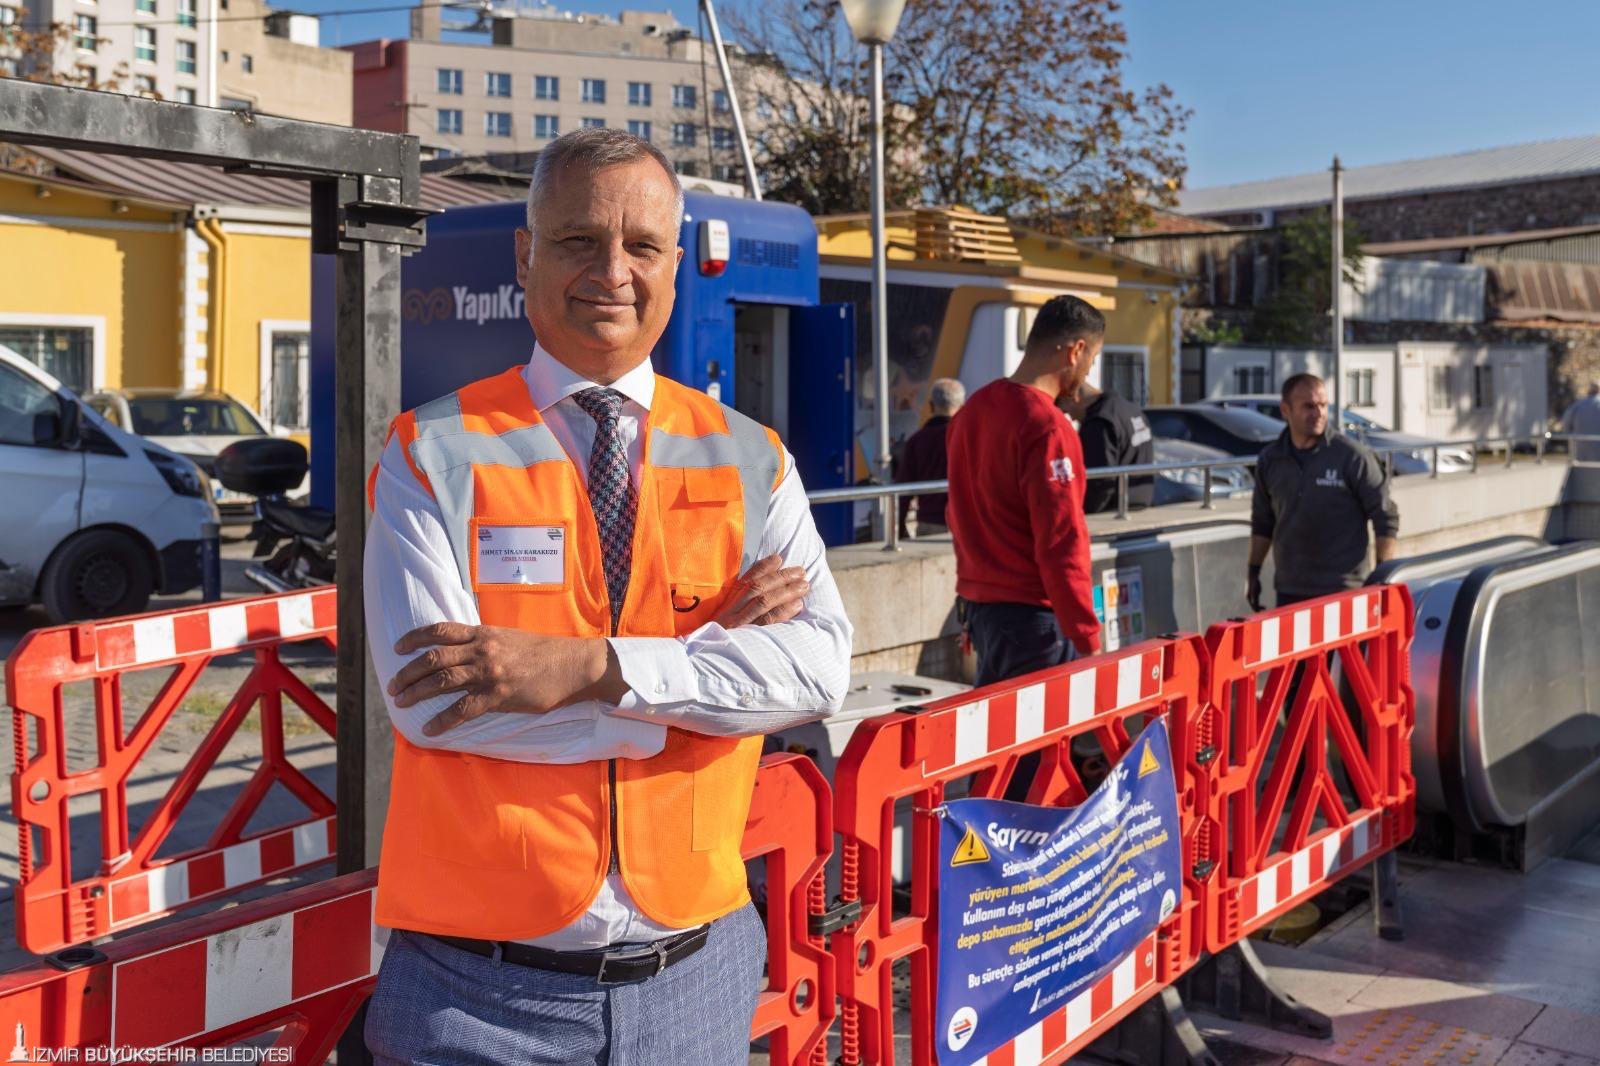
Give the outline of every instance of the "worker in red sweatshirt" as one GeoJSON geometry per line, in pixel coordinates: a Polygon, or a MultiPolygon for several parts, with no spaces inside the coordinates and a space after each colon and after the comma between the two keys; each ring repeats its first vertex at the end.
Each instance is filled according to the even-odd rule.
{"type": "Polygon", "coordinates": [[[1100,650],[1100,625],[1093,608],[1089,537],[1084,516],[1085,472],[1079,435],[1054,403],[1059,395],[1074,395],[1100,353],[1105,333],[1105,318],[1085,300],[1064,294],[1048,301],[1038,311],[1016,372],[977,390],[955,416],[948,431],[949,492],[946,514],[956,553],[958,605],[978,656],[977,684],[981,686],[1053,666],[1100,650]]]}

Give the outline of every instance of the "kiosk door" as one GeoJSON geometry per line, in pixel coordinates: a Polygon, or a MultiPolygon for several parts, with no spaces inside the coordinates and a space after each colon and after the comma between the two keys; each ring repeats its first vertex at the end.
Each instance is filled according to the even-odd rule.
{"type": "MultiPolygon", "coordinates": [[[[853,435],[854,403],[855,305],[843,303],[789,308],[786,441],[808,490],[849,486],[854,470],[853,435]]],[[[836,504],[813,509],[818,530],[829,546],[853,543],[852,504],[836,504]]]]}

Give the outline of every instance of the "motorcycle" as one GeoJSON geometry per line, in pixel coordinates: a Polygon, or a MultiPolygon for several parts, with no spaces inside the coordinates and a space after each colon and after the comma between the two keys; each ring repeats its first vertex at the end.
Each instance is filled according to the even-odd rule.
{"type": "Polygon", "coordinates": [[[266,561],[246,566],[245,577],[268,593],[279,593],[332,583],[335,579],[335,530],[333,512],[287,499],[286,493],[300,484],[308,468],[307,450],[295,440],[265,437],[239,441],[225,448],[216,458],[215,475],[225,488],[256,496],[256,518],[249,535],[255,542],[252,558],[266,561]]]}

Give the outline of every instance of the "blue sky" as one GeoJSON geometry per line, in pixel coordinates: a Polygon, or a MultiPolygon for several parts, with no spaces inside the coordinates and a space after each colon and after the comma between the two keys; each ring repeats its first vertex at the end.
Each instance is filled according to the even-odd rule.
{"type": "MultiPolygon", "coordinates": [[[[1185,138],[1191,188],[1325,170],[1336,152],[1351,166],[1600,132],[1600,63],[1594,56],[1600,38],[1600,3],[1595,0],[1201,0],[1127,0],[1122,14],[1130,35],[1129,83],[1137,86],[1164,80],[1195,114],[1185,138]]],[[[407,15],[396,12],[326,20],[324,45],[406,34],[407,15]]],[[[289,0],[281,5],[313,12],[394,5],[383,0],[289,0]]],[[[693,0],[638,1],[637,8],[668,8],[687,24],[695,25],[697,7],[693,0]]],[[[563,8],[614,13],[624,5],[571,0],[563,8]]]]}

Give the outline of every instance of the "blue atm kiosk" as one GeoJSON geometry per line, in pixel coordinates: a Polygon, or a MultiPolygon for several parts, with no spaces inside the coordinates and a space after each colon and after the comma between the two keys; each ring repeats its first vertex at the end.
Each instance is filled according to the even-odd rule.
{"type": "MultiPolygon", "coordinates": [[[[817,232],[809,215],[794,206],[688,192],[680,241],[685,253],[678,275],[673,319],[651,358],[658,373],[710,394],[778,431],[791,449],[808,490],[844,486],[853,480],[854,307],[850,304],[819,305],[817,232]]],[[[406,409],[526,360],[533,341],[514,274],[513,232],[525,220],[523,202],[453,209],[429,220],[427,246],[403,260],[402,403],[406,409]]],[[[334,273],[331,256],[314,258],[311,372],[312,502],[333,508],[334,273]]],[[[848,505],[818,508],[817,524],[828,545],[853,539],[848,505]]]]}

